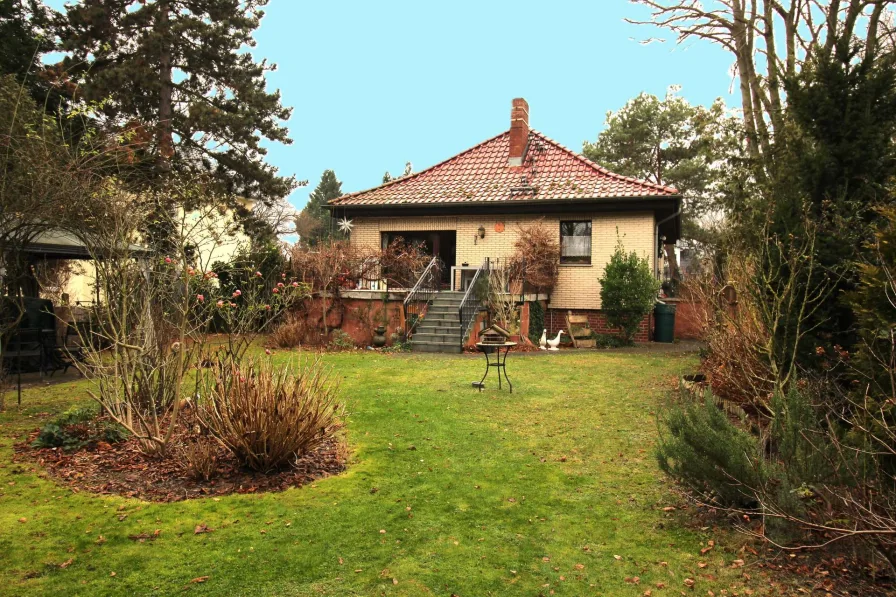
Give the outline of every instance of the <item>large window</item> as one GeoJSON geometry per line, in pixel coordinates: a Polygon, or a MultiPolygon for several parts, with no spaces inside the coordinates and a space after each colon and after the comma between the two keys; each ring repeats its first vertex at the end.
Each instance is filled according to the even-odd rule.
{"type": "Polygon", "coordinates": [[[561,249],[560,264],[591,264],[591,246],[592,222],[590,221],[560,221],[561,249]]]}

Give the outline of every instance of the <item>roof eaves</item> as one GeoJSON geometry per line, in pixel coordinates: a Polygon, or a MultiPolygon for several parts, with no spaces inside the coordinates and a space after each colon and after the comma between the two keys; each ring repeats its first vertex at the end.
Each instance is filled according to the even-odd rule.
{"type": "Polygon", "coordinates": [[[423,206],[469,206],[474,207],[499,205],[504,206],[529,205],[537,204],[546,205],[560,205],[572,203],[578,204],[599,203],[611,203],[645,201],[663,201],[681,199],[681,194],[676,194],[625,196],[578,198],[530,199],[515,201],[498,201],[494,200],[478,201],[450,201],[428,202],[404,201],[398,202],[355,203],[339,206],[345,208],[381,208],[385,209],[392,208],[417,208],[423,206]]]}

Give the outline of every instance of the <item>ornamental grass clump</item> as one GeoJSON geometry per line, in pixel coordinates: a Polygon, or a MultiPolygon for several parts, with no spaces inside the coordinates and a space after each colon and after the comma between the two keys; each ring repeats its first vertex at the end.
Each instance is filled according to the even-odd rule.
{"type": "Polygon", "coordinates": [[[199,406],[199,415],[203,425],[245,466],[255,471],[268,472],[291,465],[295,460],[333,436],[343,412],[343,406],[338,397],[338,387],[318,360],[307,362],[296,369],[286,366],[276,368],[267,360],[258,362],[232,363],[221,363],[213,371],[204,394],[205,400],[199,406]]]}

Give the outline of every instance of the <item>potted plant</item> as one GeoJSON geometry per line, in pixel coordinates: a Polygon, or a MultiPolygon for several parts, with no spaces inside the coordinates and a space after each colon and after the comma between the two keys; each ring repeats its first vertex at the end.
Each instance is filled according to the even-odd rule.
{"type": "Polygon", "coordinates": [[[385,346],[387,341],[386,338],[386,326],[388,322],[387,313],[384,306],[380,313],[378,325],[374,329],[372,344],[375,348],[380,348],[385,346]]]}

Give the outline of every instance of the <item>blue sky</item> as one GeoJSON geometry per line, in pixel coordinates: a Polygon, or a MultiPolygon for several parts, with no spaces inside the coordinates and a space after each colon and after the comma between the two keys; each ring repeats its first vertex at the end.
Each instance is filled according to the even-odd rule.
{"type": "Polygon", "coordinates": [[[346,193],[378,185],[385,170],[399,175],[409,160],[417,172],[508,128],[512,98],[525,97],[530,105],[530,126],[576,151],[600,131],[607,111],[617,109],[642,90],[662,96],[670,84],[682,85],[681,94],[693,103],[708,104],[721,95],[731,106],[738,103],[731,94],[730,56],[711,44],[637,43],[642,38],[667,34],[625,23],[624,17],[645,16],[644,10],[624,0],[545,1],[361,2],[271,0],[258,35],[257,54],[279,64],[269,78],[269,87],[281,89],[284,103],[295,108],[289,124],[293,145],[270,147],[269,160],[283,171],[309,181],[309,187],[296,190],[290,200],[301,209],[324,169],[334,169],[346,193]]]}
{"type": "MultiPolygon", "coordinates": [[[[288,124],[294,143],[289,146],[269,144],[268,160],[286,174],[310,181],[308,187],[297,189],[289,199],[300,210],[324,169],[334,169],[346,193],[379,185],[386,170],[399,175],[409,160],[418,172],[508,128],[511,99],[524,96],[530,105],[530,125],[578,152],[584,140],[593,140],[601,129],[607,110],[616,110],[641,91],[662,95],[671,84],[682,85],[680,94],[692,102],[707,105],[721,95],[729,105],[739,105],[731,90],[730,56],[711,44],[637,43],[648,36],[670,37],[668,33],[624,23],[624,17],[647,17],[643,8],[622,0],[516,2],[488,0],[447,2],[270,0],[253,53],[279,65],[269,76],[269,88],[280,88],[284,104],[295,108],[288,124]]],[[[51,0],[49,4],[60,7],[62,0],[51,0]]]]}

